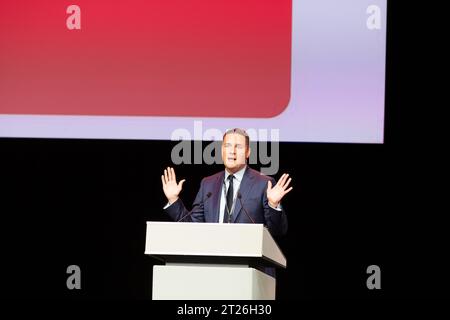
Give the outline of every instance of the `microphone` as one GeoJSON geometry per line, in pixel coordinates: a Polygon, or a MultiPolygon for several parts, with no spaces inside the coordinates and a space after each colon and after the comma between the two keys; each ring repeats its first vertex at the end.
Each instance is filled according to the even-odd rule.
{"type": "Polygon", "coordinates": [[[241,194],[242,193],[238,192],[237,196],[240,202],[242,208],[246,214],[248,218],[253,222],[251,223],[255,223],[255,222],[251,216],[249,214],[243,205],[242,201],[241,197],[242,198],[241,194]]]}
{"type": "MultiPolygon", "coordinates": [[[[190,211],[183,217],[176,221],[176,222],[180,222],[188,217],[194,213],[194,209],[198,206],[194,206],[191,211],[190,211]]],[[[208,192],[206,196],[206,198],[204,202],[204,203],[211,197],[212,193],[210,192],[208,192]]]]}

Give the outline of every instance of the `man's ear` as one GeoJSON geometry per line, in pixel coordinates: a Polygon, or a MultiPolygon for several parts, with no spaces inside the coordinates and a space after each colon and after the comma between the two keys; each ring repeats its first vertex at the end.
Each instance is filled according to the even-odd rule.
{"type": "Polygon", "coordinates": [[[251,153],[251,149],[249,146],[246,152],[246,159],[248,159],[251,153]]]}

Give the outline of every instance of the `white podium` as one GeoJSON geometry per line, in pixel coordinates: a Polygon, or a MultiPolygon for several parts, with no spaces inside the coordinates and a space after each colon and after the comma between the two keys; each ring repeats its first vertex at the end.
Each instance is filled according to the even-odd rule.
{"type": "Polygon", "coordinates": [[[229,224],[207,223],[165,222],[147,222],[145,253],[165,262],[165,265],[154,265],[153,270],[152,299],[157,300],[275,300],[276,279],[261,271],[268,267],[286,267],[286,260],[276,243],[266,228],[261,224],[229,224]]]}

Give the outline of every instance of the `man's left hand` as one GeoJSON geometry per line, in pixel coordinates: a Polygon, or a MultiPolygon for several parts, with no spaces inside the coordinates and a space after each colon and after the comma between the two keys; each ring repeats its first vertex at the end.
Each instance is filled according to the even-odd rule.
{"type": "Polygon", "coordinates": [[[283,174],[275,186],[272,187],[272,184],[270,180],[268,181],[267,196],[269,203],[273,208],[277,208],[278,207],[281,200],[284,196],[285,195],[293,189],[293,187],[288,188],[289,185],[291,181],[291,177],[288,180],[289,174],[283,174]]]}

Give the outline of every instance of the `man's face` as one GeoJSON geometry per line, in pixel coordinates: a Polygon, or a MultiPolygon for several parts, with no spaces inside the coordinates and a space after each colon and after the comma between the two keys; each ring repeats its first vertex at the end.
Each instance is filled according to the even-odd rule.
{"type": "Polygon", "coordinates": [[[245,136],[235,133],[231,133],[226,135],[223,141],[222,146],[222,157],[224,164],[226,168],[229,172],[234,173],[238,171],[244,167],[246,163],[246,159],[250,156],[250,148],[246,145],[245,136]]]}

